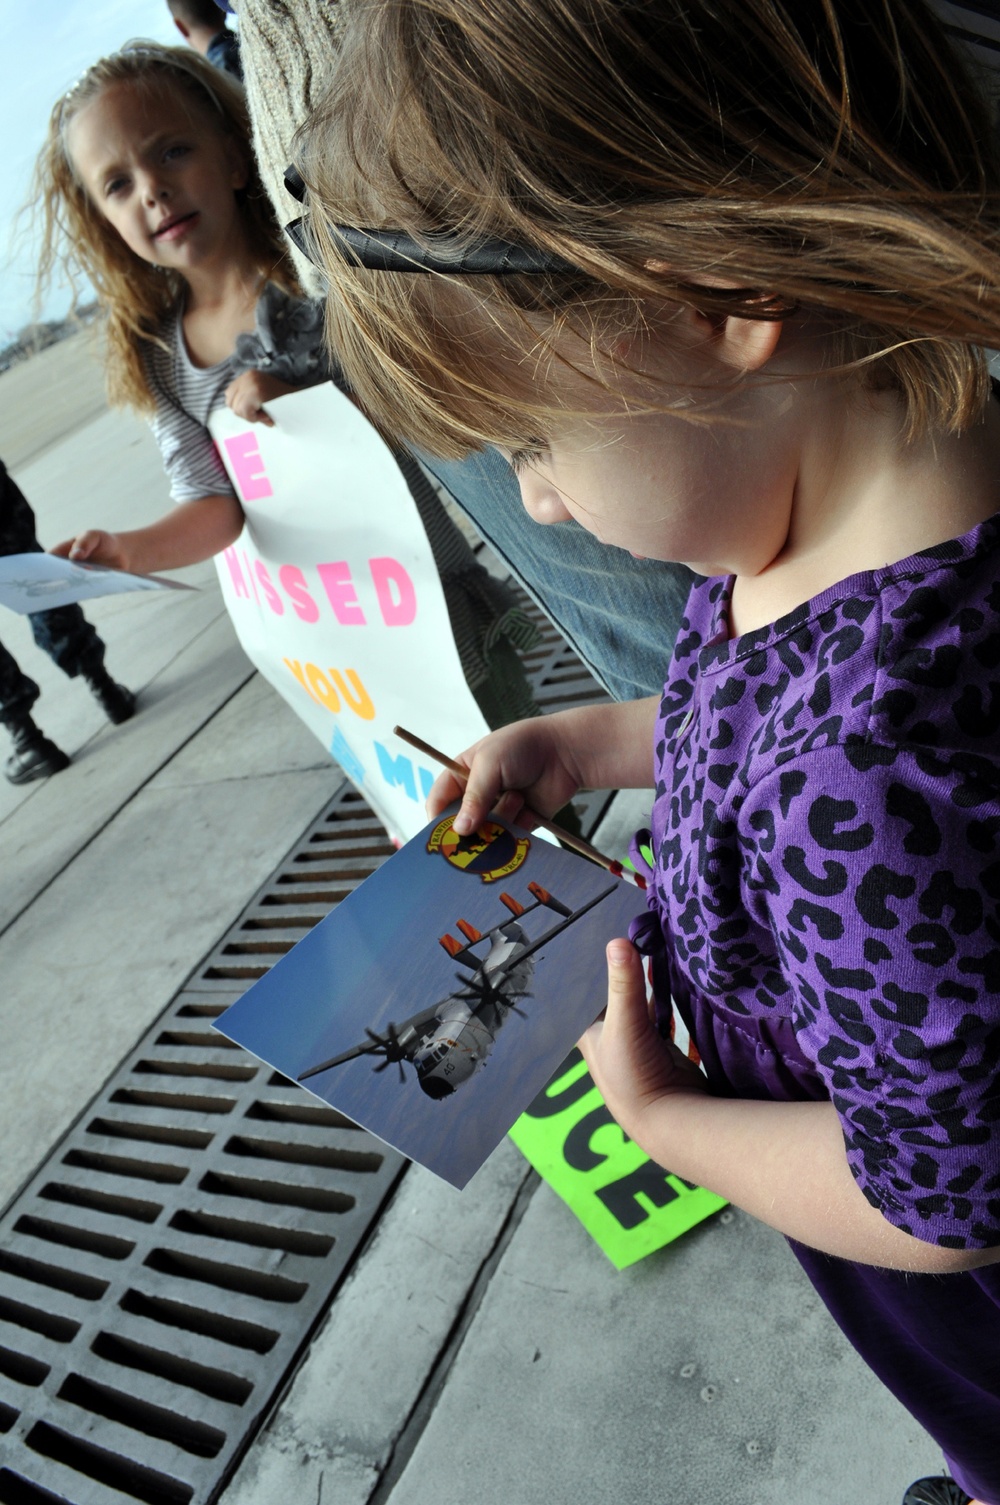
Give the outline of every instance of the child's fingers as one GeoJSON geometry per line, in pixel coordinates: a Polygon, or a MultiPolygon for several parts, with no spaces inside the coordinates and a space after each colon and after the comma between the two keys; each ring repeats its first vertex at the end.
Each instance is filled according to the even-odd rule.
{"type": "Polygon", "coordinates": [[[631,1050],[640,1047],[652,1031],[641,957],[632,944],[625,938],[615,938],[605,947],[608,970],[608,1003],[606,1013],[606,1023],[609,1030],[617,1036],[624,1049],[631,1050]]]}
{"type": "Polygon", "coordinates": [[[608,998],[606,1008],[580,1040],[580,1048],[595,1079],[603,1076],[602,1059],[607,1060],[611,1053],[629,1063],[645,1043],[643,1039],[651,1030],[647,1008],[645,983],[640,955],[626,938],[618,937],[607,943],[606,952],[608,975],[608,998]]]}
{"type": "Polygon", "coordinates": [[[107,536],[102,530],[88,530],[70,539],[62,542],[49,551],[55,555],[79,562],[87,560],[102,548],[107,536]]]}
{"type": "Polygon", "coordinates": [[[514,820],[524,803],[523,797],[515,791],[503,792],[503,787],[498,777],[498,768],[491,758],[474,759],[462,799],[462,805],[453,822],[454,830],[462,836],[475,831],[494,809],[500,808],[500,812],[505,819],[514,820]]]}
{"type": "Polygon", "coordinates": [[[428,794],[425,806],[428,817],[432,819],[463,795],[464,785],[451,770],[444,770],[435,780],[428,794]]]}
{"type": "Polygon", "coordinates": [[[604,1015],[584,1034],[579,1045],[594,1081],[612,1112],[629,1133],[629,1126],[644,1109],[666,1094],[704,1092],[706,1083],[701,1073],[668,1041],[661,1038],[649,1014],[642,957],[626,939],[617,937],[607,945],[608,979],[608,1004],[604,1015]]]}

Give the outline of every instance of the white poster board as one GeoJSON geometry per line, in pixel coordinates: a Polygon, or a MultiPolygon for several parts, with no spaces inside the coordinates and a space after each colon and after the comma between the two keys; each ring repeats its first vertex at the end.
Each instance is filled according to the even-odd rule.
{"type": "Polygon", "coordinates": [[[249,658],[324,744],[396,840],[408,840],[423,827],[425,795],[439,770],[394,737],[391,728],[399,723],[453,755],[489,730],[465,681],[430,547],[410,492],[388,447],[354,405],[330,383],[269,402],[276,426],[250,425],[225,408],[212,415],[209,427],[245,511],[246,525],[238,541],[216,559],[224,599],[240,641],[249,658]]]}

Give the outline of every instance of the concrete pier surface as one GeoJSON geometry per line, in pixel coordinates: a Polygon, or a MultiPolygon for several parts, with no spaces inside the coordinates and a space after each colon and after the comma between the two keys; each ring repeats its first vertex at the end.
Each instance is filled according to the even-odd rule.
{"type": "MultiPolygon", "coordinates": [[[[506,1141],[462,1194],[411,1167],[299,1366],[221,1497],[235,1505],[572,1505],[897,1505],[912,1478],[942,1470],[940,1452],[863,1367],[822,1309],[779,1236],[737,1211],[720,1214],[663,1251],[618,1274],[572,1216],[506,1141]]],[[[74,759],[65,773],[18,789],[0,780],[0,1134],[0,1206],[13,1196],[340,785],[339,770],[240,652],[208,564],[183,573],[198,592],[112,597],[85,608],[107,641],[109,670],[139,694],[139,714],[121,728],[110,727],[84,687],[65,678],[34,646],[25,619],[3,612],[0,636],[42,689],[37,721],[74,759]]],[[[99,370],[80,335],[0,377],[0,452],[34,507],[45,546],[87,525],[128,526],[164,510],[167,494],[155,445],[142,422],[105,409],[99,370]]],[[[619,797],[597,844],[618,851],[643,813],[642,799],[619,797]]]]}

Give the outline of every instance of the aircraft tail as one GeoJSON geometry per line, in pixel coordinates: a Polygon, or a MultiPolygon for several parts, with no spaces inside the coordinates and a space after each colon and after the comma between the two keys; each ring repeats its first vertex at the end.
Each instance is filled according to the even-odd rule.
{"type": "Polygon", "coordinates": [[[529,891],[539,903],[566,917],[572,915],[572,910],[552,895],[538,883],[533,881],[528,884],[529,891]]]}

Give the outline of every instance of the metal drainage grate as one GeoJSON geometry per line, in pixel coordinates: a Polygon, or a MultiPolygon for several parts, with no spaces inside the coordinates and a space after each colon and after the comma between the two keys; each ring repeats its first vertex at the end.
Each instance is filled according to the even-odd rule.
{"type": "MultiPolygon", "coordinates": [[[[406,1166],[403,1158],[210,1029],[211,1021],[392,853],[394,847],[360,795],[345,784],[0,1220],[0,1505],[207,1505],[217,1499],[406,1166]]],[[[537,697],[546,710],[604,697],[547,620],[536,614],[545,641],[527,658],[537,697]]],[[[585,830],[592,830],[609,795],[586,793],[575,800],[585,830]]]]}
{"type": "Polygon", "coordinates": [[[0,1501],[5,1505],[120,1505],[124,1499],[154,1505],[190,1505],[209,1500],[234,1466],[404,1167],[404,1159],[211,1030],[211,1020],[394,850],[358,794],[345,786],[0,1221],[0,1501]]]}

